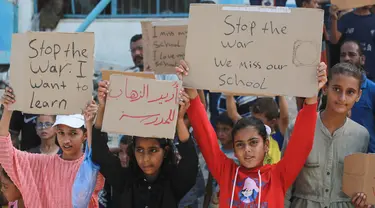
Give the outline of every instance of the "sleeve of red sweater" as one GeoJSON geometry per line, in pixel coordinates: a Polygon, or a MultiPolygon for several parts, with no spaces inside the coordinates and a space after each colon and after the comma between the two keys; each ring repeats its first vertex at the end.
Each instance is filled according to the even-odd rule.
{"type": "Polygon", "coordinates": [[[312,105],[305,105],[299,112],[295,124],[293,132],[282,159],[280,161],[276,166],[277,173],[279,174],[283,185],[284,194],[292,184],[296,178],[303,167],[313,146],[317,116],[317,104],[312,105]]]}
{"type": "Polygon", "coordinates": [[[194,131],[194,135],[199,147],[206,162],[210,172],[216,180],[220,183],[222,174],[225,170],[234,165],[234,162],[226,157],[226,156],[221,150],[219,146],[217,137],[214,129],[209,121],[207,114],[203,105],[200,100],[199,95],[195,99],[191,100],[191,104],[187,112],[190,121],[194,131]]]}

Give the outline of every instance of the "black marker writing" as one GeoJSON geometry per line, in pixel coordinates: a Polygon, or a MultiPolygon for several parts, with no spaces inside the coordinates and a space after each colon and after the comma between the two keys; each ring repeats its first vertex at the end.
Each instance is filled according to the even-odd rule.
{"type": "Polygon", "coordinates": [[[44,67],[38,66],[37,69],[34,69],[32,65],[32,62],[30,62],[30,69],[34,74],[41,73],[51,72],[52,73],[57,73],[59,76],[60,77],[62,73],[63,70],[68,66],[72,65],[71,63],[67,63],[64,65],[58,65],[58,67],[55,63],[55,65],[50,65],[50,61],[48,60],[46,65],[44,69],[44,67]]]}
{"type": "Polygon", "coordinates": [[[46,100],[42,101],[40,100],[35,98],[35,92],[33,92],[31,101],[30,102],[30,109],[37,108],[41,109],[42,108],[54,108],[56,107],[60,109],[66,109],[67,107],[67,100],[63,99],[59,100],[45,101],[46,100]]]}
{"type": "Polygon", "coordinates": [[[264,27],[262,28],[263,32],[263,33],[267,33],[265,32],[269,30],[271,31],[271,34],[284,34],[284,35],[288,32],[286,31],[287,27],[285,26],[280,27],[282,28],[278,28],[273,25],[273,21],[269,21],[271,22],[266,22],[264,27]]]}
{"type": "Polygon", "coordinates": [[[219,62],[218,64],[217,59],[215,56],[214,60],[216,67],[224,67],[224,66],[228,67],[232,67],[232,66],[231,62],[233,61],[225,59],[225,61],[219,60],[219,62]]]}
{"type": "Polygon", "coordinates": [[[31,45],[38,39],[34,39],[29,42],[29,48],[33,50],[36,53],[33,55],[28,57],[32,59],[37,57],[39,56],[43,56],[43,51],[45,55],[49,55],[49,54],[53,53],[54,58],[56,61],[56,57],[59,53],[61,49],[60,45],[56,44],[53,44],[53,47],[49,46],[45,47],[44,45],[45,41],[43,40],[41,45],[39,49],[40,49],[40,51],[36,48],[31,45]]]}
{"type": "Polygon", "coordinates": [[[224,35],[229,36],[227,35],[232,35],[233,33],[248,32],[249,32],[252,37],[253,37],[256,26],[256,22],[254,21],[249,22],[248,24],[240,22],[242,21],[241,17],[238,18],[238,22],[236,24],[232,24],[229,19],[233,16],[231,15],[227,15],[224,20],[224,23],[230,27],[229,32],[225,32],[224,35]]]}
{"type": "Polygon", "coordinates": [[[264,86],[265,84],[266,79],[264,77],[262,81],[263,82],[258,82],[245,80],[241,79],[236,75],[238,74],[234,74],[234,76],[231,76],[226,74],[222,74],[217,78],[221,81],[220,82],[219,86],[230,85],[242,86],[256,89],[260,89],[263,90],[268,88],[264,86]]]}
{"type": "Polygon", "coordinates": [[[35,82],[33,83],[31,79],[30,80],[30,85],[32,89],[37,88],[35,89],[44,88],[54,89],[58,90],[63,89],[63,90],[67,87],[64,81],[60,82],[62,83],[56,83],[46,82],[43,80],[41,78],[39,83],[35,82]]]}
{"type": "Polygon", "coordinates": [[[79,70],[80,74],[77,76],[75,77],[80,78],[84,78],[87,76],[84,76],[82,72],[83,64],[88,62],[86,61],[78,61],[80,64],[80,69],[79,70]]]}

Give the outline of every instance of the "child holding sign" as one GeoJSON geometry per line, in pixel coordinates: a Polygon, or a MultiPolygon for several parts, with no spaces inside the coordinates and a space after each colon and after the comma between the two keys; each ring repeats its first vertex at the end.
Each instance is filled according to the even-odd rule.
{"type": "MultiPolygon", "coordinates": [[[[360,69],[349,63],[339,63],[330,69],[328,75],[328,84],[323,88],[323,92],[327,97],[327,104],[324,110],[319,112],[315,131],[314,146],[306,161],[293,186],[286,196],[285,207],[297,208],[304,207],[312,208],[329,207],[337,207],[348,208],[354,205],[357,207],[367,207],[366,202],[366,197],[360,196],[351,196],[352,200],[342,192],[342,181],[344,170],[344,158],[348,155],[358,152],[367,153],[369,141],[369,134],[367,130],[359,124],[346,117],[354,104],[360,100],[361,92],[362,73],[360,69]]],[[[296,134],[296,127],[291,127],[287,132],[285,138],[285,146],[292,131],[296,134]]]]}
{"type": "MultiPolygon", "coordinates": [[[[36,208],[41,208],[64,207],[68,208],[73,207],[72,195],[74,182],[78,171],[84,159],[84,155],[82,151],[82,145],[86,139],[87,132],[84,126],[85,122],[83,115],[58,116],[54,125],[57,132],[57,139],[62,150],[62,155],[54,155],[34,154],[20,151],[14,148],[11,141],[9,133],[9,124],[12,114],[10,106],[17,101],[11,88],[6,88],[2,101],[4,108],[4,112],[0,122],[0,163],[11,179],[21,192],[24,201],[25,207],[36,208]]],[[[104,181],[102,176],[98,176],[94,193],[91,197],[89,208],[98,207],[97,194],[103,188],[104,181]]],[[[94,116],[86,114],[86,118],[88,115],[91,120],[87,120],[87,126],[91,126],[94,116]]]]}
{"type": "MultiPolygon", "coordinates": [[[[107,134],[101,132],[102,123],[105,109],[106,99],[109,89],[109,81],[103,81],[99,83],[98,93],[99,109],[97,119],[93,131],[93,141],[92,146],[93,152],[92,157],[93,161],[100,165],[100,171],[111,186],[113,191],[113,207],[120,208],[126,207],[133,208],[144,207],[167,208],[176,208],[179,202],[190,189],[195,185],[198,169],[198,158],[193,141],[188,137],[179,137],[178,151],[182,159],[176,165],[177,159],[173,150],[172,140],[161,138],[147,138],[135,136],[132,145],[128,147],[129,165],[127,168],[123,168],[119,159],[110,152],[107,143],[108,139],[107,134]]],[[[180,102],[181,107],[180,110],[186,109],[185,102],[180,102]]],[[[188,97],[184,99],[188,102],[188,97]]],[[[131,126],[123,128],[133,128],[131,126]]]]}
{"type": "MultiPolygon", "coordinates": [[[[290,185],[292,184],[302,167],[313,145],[314,133],[317,115],[316,116],[317,100],[316,96],[306,99],[305,106],[299,113],[297,118],[295,131],[293,135],[284,158],[274,165],[263,165],[264,158],[269,148],[269,143],[266,128],[263,122],[256,118],[242,118],[235,124],[232,133],[235,154],[240,163],[240,167],[232,160],[227,158],[220,149],[214,129],[210,124],[203,106],[200,102],[195,89],[186,89],[192,101],[188,110],[188,115],[194,129],[197,141],[213,177],[217,180],[221,190],[220,197],[220,208],[235,207],[259,207],[278,208],[283,207],[285,194],[290,185]]],[[[325,85],[326,81],[326,65],[322,62],[317,69],[318,83],[319,89],[325,85]]],[[[175,69],[181,80],[183,75],[187,75],[189,71],[187,64],[181,60],[181,65],[175,69]]]]}

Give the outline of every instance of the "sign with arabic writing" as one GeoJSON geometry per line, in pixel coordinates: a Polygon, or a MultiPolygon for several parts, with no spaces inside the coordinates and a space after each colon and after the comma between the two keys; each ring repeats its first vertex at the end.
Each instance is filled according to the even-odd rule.
{"type": "Polygon", "coordinates": [[[178,96],[182,85],[181,81],[164,81],[114,74],[110,76],[110,87],[106,105],[106,110],[104,116],[103,127],[103,131],[111,133],[116,133],[151,138],[164,138],[173,139],[175,135],[175,131],[178,112],[178,104],[179,100],[178,96]]]}

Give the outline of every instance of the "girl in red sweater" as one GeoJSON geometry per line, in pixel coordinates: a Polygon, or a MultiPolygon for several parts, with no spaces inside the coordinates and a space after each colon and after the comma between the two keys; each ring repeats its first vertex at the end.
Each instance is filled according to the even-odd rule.
{"type": "MultiPolygon", "coordinates": [[[[277,164],[271,165],[263,165],[263,160],[269,149],[269,143],[266,128],[260,120],[255,118],[242,118],[235,125],[232,132],[232,136],[234,143],[234,152],[240,163],[240,167],[230,159],[228,159],[219,147],[216,134],[208,119],[204,106],[200,102],[198,94],[195,89],[185,89],[191,100],[191,103],[187,113],[193,127],[197,141],[211,173],[218,182],[220,189],[220,208],[234,207],[239,208],[245,207],[272,208],[279,208],[284,206],[284,197],[286,192],[296,178],[307,158],[312,148],[317,115],[316,111],[317,107],[317,97],[306,98],[304,107],[298,114],[295,125],[295,129],[292,136],[283,158],[277,164]]],[[[326,65],[322,62],[317,69],[318,91],[324,86],[327,81],[326,72],[326,65]]],[[[183,75],[187,75],[189,70],[187,64],[181,60],[181,65],[175,69],[178,75],[181,80],[183,75]]]]}

